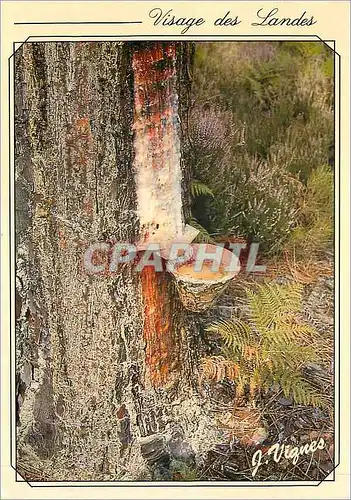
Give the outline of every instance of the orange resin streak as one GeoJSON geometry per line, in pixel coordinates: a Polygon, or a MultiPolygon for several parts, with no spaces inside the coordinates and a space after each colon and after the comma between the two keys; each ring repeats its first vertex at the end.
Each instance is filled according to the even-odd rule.
{"type": "MultiPolygon", "coordinates": [[[[142,45],[133,52],[134,89],[134,128],[147,136],[150,144],[149,155],[144,168],[152,168],[165,176],[165,157],[168,153],[165,144],[169,143],[175,132],[174,123],[178,118],[175,70],[175,59],[176,51],[174,43],[159,43],[142,45]]],[[[165,385],[176,362],[175,342],[172,333],[172,314],[167,277],[165,272],[156,272],[153,266],[146,266],[141,273],[144,323],[143,336],[146,346],[146,364],[152,385],[156,387],[165,385]]],[[[158,224],[158,220],[151,220],[146,227],[141,227],[141,235],[145,240],[158,224]]],[[[173,210],[170,205],[168,209],[173,210]]]]}
{"type": "Polygon", "coordinates": [[[164,272],[156,272],[153,266],[145,266],[141,273],[142,293],[143,297],[144,317],[144,327],[143,334],[146,346],[146,363],[152,384],[156,387],[163,385],[167,382],[174,358],[174,345],[172,337],[170,304],[168,300],[167,282],[165,280],[164,272]]]}

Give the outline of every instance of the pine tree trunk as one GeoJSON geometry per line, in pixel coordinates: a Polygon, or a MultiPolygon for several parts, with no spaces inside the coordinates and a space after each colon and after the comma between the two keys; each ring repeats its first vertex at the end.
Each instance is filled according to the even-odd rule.
{"type": "MultiPolygon", "coordinates": [[[[149,268],[138,274],[134,265],[120,265],[116,273],[88,274],[83,264],[83,254],[88,245],[95,242],[137,242],[143,233],[138,212],[134,139],[135,123],[136,66],[133,62],[136,53],[161,51],[167,63],[167,50],[174,51],[175,84],[167,90],[178,94],[179,106],[170,111],[180,114],[182,158],[182,216],[184,221],[189,214],[188,171],[184,163],[187,145],[186,122],[192,46],[188,44],[99,42],[61,42],[57,43],[25,43],[15,55],[16,269],[16,362],[18,471],[28,480],[63,480],[170,479],[169,466],[174,458],[190,462],[200,457],[217,437],[197,389],[197,367],[202,348],[198,318],[183,310],[168,272],[154,273],[149,268]]],[[[165,107],[166,94],[161,82],[154,90],[165,107]]],[[[163,70],[160,63],[154,71],[163,70]]]]}

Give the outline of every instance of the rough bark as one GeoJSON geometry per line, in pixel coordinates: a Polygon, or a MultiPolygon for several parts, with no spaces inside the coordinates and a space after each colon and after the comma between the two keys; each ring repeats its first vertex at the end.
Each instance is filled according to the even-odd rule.
{"type": "MultiPolygon", "coordinates": [[[[133,77],[132,62],[133,44],[117,42],[61,42],[57,43],[26,43],[17,52],[15,58],[16,273],[16,358],[18,471],[29,480],[74,480],[158,479],[157,467],[166,466],[175,458],[189,460],[199,459],[217,436],[206,411],[206,404],[197,393],[197,359],[202,348],[197,318],[182,309],[170,277],[165,273],[154,278],[154,293],[147,298],[140,276],[131,265],[120,266],[114,275],[89,275],[83,267],[82,256],[87,245],[96,241],[136,241],[140,233],[136,209],[135,173],[133,169],[133,77]],[[174,374],[156,387],[147,367],[148,338],[144,336],[145,310],[161,289],[171,318],[169,356],[176,361],[168,370],[174,374]]],[[[178,43],[176,49],[177,71],[182,131],[182,147],[186,149],[186,117],[191,45],[178,43]]],[[[183,209],[186,217],[189,212],[188,175],[183,153],[183,209]]]]}

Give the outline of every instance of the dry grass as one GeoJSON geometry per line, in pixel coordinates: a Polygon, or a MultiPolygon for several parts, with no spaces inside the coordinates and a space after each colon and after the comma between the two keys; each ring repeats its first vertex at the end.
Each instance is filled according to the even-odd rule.
{"type": "Polygon", "coordinates": [[[298,283],[306,285],[308,284],[315,283],[319,277],[333,276],[333,266],[330,261],[322,260],[316,260],[312,258],[297,259],[295,254],[292,252],[286,251],[271,259],[267,264],[267,269],[266,278],[271,279],[275,279],[280,276],[286,276],[298,283]]]}

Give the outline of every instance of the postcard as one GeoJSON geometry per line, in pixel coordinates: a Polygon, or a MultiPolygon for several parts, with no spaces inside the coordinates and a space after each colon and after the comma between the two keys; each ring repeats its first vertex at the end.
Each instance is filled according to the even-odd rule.
{"type": "Polygon", "coordinates": [[[350,7],[348,2],[240,2],[6,1],[2,2],[1,239],[1,466],[2,498],[275,498],[349,498],[350,492],[350,329],[350,141],[350,7]]]}

